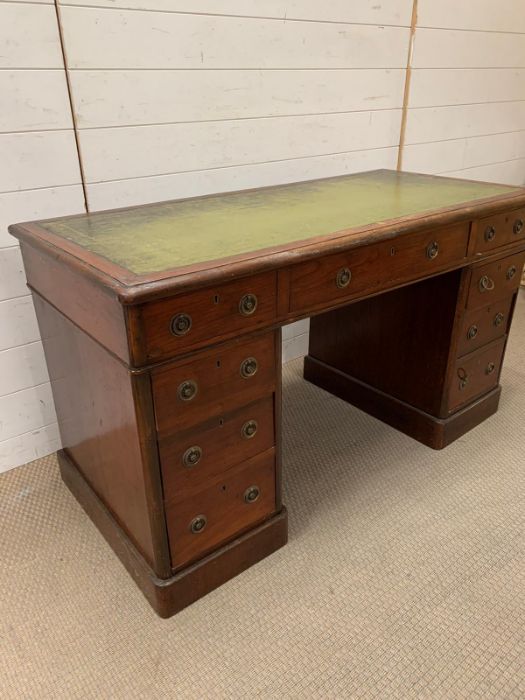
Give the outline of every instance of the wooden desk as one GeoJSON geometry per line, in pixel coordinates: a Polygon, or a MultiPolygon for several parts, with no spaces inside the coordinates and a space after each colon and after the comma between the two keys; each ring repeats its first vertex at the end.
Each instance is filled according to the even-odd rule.
{"type": "Polygon", "coordinates": [[[287,542],[287,513],[281,501],[281,325],[312,315],[309,356],[305,360],[305,378],[434,448],[442,448],[496,411],[500,395],[499,376],[525,254],[525,189],[389,171],[377,172],[11,226],[9,231],[19,238],[43,338],[63,444],[59,457],[63,478],[114,549],[158,613],[168,617],[287,542]]]}

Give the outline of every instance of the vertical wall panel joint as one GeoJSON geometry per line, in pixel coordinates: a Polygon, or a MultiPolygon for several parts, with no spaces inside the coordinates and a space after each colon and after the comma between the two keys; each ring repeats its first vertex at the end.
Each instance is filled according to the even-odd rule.
{"type": "Polygon", "coordinates": [[[410,95],[411,69],[412,60],[417,20],[418,0],[413,0],[407,59],[405,81],[403,100],[402,113],[398,151],[397,170],[402,170],[403,158],[403,152],[405,141],[406,126],[409,102],[410,95]]]}
{"type": "Polygon", "coordinates": [[[86,183],[77,124],[73,94],[70,78],[65,44],[59,0],[54,0],[58,31],[67,89],[73,127],[76,149],[82,186],[85,210],[89,213],[89,207],[86,183]]]}

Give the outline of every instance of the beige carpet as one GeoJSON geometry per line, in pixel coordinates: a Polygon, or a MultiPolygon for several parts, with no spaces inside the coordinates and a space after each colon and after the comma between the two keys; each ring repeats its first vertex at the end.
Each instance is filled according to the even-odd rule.
{"type": "Polygon", "coordinates": [[[285,367],[285,499],[290,511],[290,545],[171,619],[163,622],[154,613],[59,478],[53,456],[0,476],[1,543],[0,698],[173,698],[177,700],[211,698],[525,698],[524,483],[525,441],[525,300],[520,299],[502,382],[504,390],[500,413],[444,451],[434,452],[302,381],[298,360],[285,367]]]}

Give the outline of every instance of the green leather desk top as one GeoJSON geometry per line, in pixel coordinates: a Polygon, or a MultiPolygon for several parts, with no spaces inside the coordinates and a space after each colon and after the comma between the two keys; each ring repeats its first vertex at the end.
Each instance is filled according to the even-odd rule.
{"type": "Polygon", "coordinates": [[[41,227],[82,247],[138,275],[157,272],[280,246],[353,228],[409,216],[420,215],[478,200],[512,193],[520,188],[382,170],[322,180],[162,203],[39,222],[41,227]]]}

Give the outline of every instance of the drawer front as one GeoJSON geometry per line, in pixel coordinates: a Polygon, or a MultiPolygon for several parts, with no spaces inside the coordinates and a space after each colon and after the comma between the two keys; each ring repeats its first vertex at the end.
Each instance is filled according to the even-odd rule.
{"type": "Polygon", "coordinates": [[[498,383],[505,342],[504,337],[456,361],[449,397],[449,410],[451,411],[496,387],[498,383]]]}
{"type": "Polygon", "coordinates": [[[525,261],[525,252],[521,252],[472,269],[472,273],[469,290],[467,304],[468,309],[478,308],[492,303],[497,300],[511,296],[519,287],[522,269],[525,261]]]}
{"type": "Polygon", "coordinates": [[[221,415],[272,393],[276,383],[276,340],[280,334],[270,332],[249,341],[225,344],[215,349],[202,352],[184,360],[152,371],[152,381],[157,430],[161,438],[175,431],[185,430],[210,418],[221,415]]]}
{"type": "Polygon", "coordinates": [[[506,334],[508,327],[510,312],[512,304],[512,297],[487,306],[467,312],[464,317],[458,347],[458,357],[466,354],[506,334]]]}
{"type": "Polygon", "coordinates": [[[275,443],[274,420],[274,399],[272,395],[262,400],[251,404],[223,416],[218,416],[198,425],[196,428],[164,438],[159,444],[165,501],[188,496],[228,469],[273,447],[275,443]]]}
{"type": "Polygon", "coordinates": [[[302,311],[343,302],[362,293],[392,287],[401,282],[429,275],[464,259],[467,251],[469,224],[465,223],[452,227],[402,236],[394,240],[367,246],[343,253],[329,256],[296,265],[291,271],[290,290],[290,311],[302,311]]]}
{"type": "Polygon", "coordinates": [[[272,324],[276,316],[277,302],[277,275],[273,272],[253,276],[230,283],[207,288],[183,295],[146,304],[141,307],[141,315],[144,338],[144,351],[147,361],[165,359],[195,348],[246,332],[252,331],[260,326],[272,324]]]}
{"type": "Polygon", "coordinates": [[[520,208],[509,212],[498,214],[478,220],[475,224],[475,229],[474,252],[480,253],[494,249],[521,240],[525,240],[525,208],[520,208]]]}
{"type": "Polygon", "coordinates": [[[201,557],[221,544],[226,542],[243,531],[268,518],[275,512],[276,505],[275,494],[275,457],[272,449],[237,468],[232,469],[221,479],[189,498],[174,501],[168,504],[166,510],[168,532],[173,568],[178,568],[201,557]]]}

